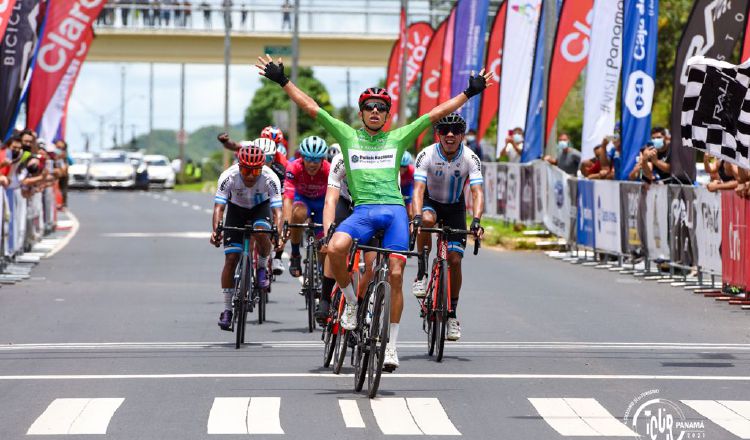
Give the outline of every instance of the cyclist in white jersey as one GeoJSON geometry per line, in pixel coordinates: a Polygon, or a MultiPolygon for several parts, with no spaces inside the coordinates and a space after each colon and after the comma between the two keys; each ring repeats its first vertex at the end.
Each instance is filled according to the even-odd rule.
{"type": "MultiPolygon", "coordinates": [[[[454,112],[437,121],[435,126],[440,142],[423,149],[416,158],[414,180],[413,207],[415,214],[413,222],[415,227],[423,226],[429,228],[439,223],[454,229],[466,230],[466,213],[464,195],[464,188],[467,182],[471,188],[474,216],[470,229],[481,238],[483,231],[480,225],[480,221],[484,206],[481,161],[463,142],[466,124],[463,118],[454,112]]],[[[451,311],[449,315],[446,338],[454,341],[460,338],[460,327],[456,313],[462,281],[461,264],[466,242],[466,235],[448,236],[449,241],[447,258],[450,272],[451,311]]],[[[427,276],[415,281],[412,289],[415,296],[424,297],[426,293],[427,276]]],[[[432,240],[428,233],[419,234],[417,244],[419,252],[426,247],[429,256],[432,240]]]]}
{"type": "MultiPolygon", "coordinates": [[[[265,166],[265,153],[255,146],[241,148],[237,154],[238,163],[225,170],[219,178],[213,214],[211,245],[218,246],[222,241],[224,245],[225,261],[221,277],[221,285],[224,298],[224,310],[221,314],[218,324],[222,330],[229,330],[232,320],[233,275],[243,248],[243,234],[235,231],[226,231],[218,235],[216,230],[226,211],[225,226],[242,227],[249,224],[258,229],[271,229],[271,220],[280,229],[282,204],[280,180],[269,167],[265,166]]],[[[271,250],[271,240],[267,234],[256,234],[251,237],[251,246],[257,246],[259,255],[258,262],[257,279],[260,287],[268,287],[270,282],[267,274],[268,260],[271,250]]]]}

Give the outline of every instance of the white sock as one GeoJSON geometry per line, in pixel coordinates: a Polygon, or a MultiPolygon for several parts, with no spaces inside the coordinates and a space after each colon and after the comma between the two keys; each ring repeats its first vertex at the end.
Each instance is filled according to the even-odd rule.
{"type": "Polygon", "coordinates": [[[356,293],[354,289],[353,283],[350,283],[348,286],[342,289],[347,302],[348,303],[357,305],[357,297],[356,293]]]}
{"type": "Polygon", "coordinates": [[[268,266],[268,262],[269,256],[264,256],[266,257],[259,256],[258,259],[258,267],[265,268],[269,267],[268,266]]]}
{"type": "Polygon", "coordinates": [[[225,310],[231,310],[232,308],[233,290],[235,289],[231,288],[226,288],[224,289],[223,290],[224,300],[225,310]]]}
{"type": "Polygon", "coordinates": [[[399,329],[399,323],[392,323],[390,324],[389,333],[389,340],[387,344],[387,347],[395,349],[397,341],[399,329]]]}

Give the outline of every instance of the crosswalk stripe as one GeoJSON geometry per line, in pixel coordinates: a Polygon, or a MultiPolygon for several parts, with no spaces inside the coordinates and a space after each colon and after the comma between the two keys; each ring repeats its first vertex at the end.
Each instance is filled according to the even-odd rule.
{"type": "Polygon", "coordinates": [[[384,435],[421,435],[423,433],[415,422],[408,408],[405,398],[376,398],[371,400],[371,408],[378,425],[384,435]]]}
{"type": "Polygon", "coordinates": [[[113,415],[123,402],[125,398],[60,398],[53,401],[28,429],[27,435],[54,435],[77,434],[106,434],[109,423],[113,415]]]}
{"type": "Polygon", "coordinates": [[[637,436],[637,434],[628,428],[613,416],[594,399],[588,398],[528,398],[530,402],[547,423],[556,431],[564,436],[637,436]]]}
{"type": "Polygon", "coordinates": [[[366,427],[356,400],[348,399],[339,399],[338,401],[345,425],[348,428],[364,428],[366,427]]]}
{"type": "Polygon", "coordinates": [[[742,439],[750,439],[750,401],[728,401],[724,400],[720,401],[710,400],[682,400],[682,402],[713,422],[742,439]]]}
{"type": "Polygon", "coordinates": [[[442,406],[437,398],[407,398],[406,400],[412,416],[423,433],[427,435],[447,435],[460,436],[461,434],[451,422],[442,406]]]}
{"type": "Polygon", "coordinates": [[[215,398],[210,412],[207,427],[207,434],[284,434],[280,421],[280,397],[221,397],[215,398]]]}

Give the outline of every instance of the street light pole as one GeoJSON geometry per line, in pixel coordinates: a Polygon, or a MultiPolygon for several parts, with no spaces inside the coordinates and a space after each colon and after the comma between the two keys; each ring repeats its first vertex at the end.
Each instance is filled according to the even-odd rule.
{"type": "MultiPolygon", "coordinates": [[[[225,88],[224,92],[224,132],[229,133],[229,83],[231,52],[231,18],[229,6],[230,6],[230,0],[224,0],[223,6],[224,10],[225,33],[224,36],[224,65],[225,71],[224,84],[225,88]]],[[[228,150],[224,149],[223,156],[224,169],[229,166],[229,154],[228,150]]]]}
{"type": "Polygon", "coordinates": [[[121,146],[124,145],[124,137],[125,115],[125,85],[126,69],[123,64],[121,67],[121,92],[120,115],[120,131],[119,142],[121,146]]]}
{"type": "Polygon", "coordinates": [[[180,128],[178,134],[179,155],[180,163],[180,167],[179,174],[181,175],[185,166],[185,125],[185,64],[183,63],[180,70],[180,128]]]}
{"type": "Polygon", "coordinates": [[[154,114],[154,66],[152,62],[149,65],[149,122],[148,143],[148,147],[151,147],[152,139],[153,126],[154,114]]]}
{"type": "MultiPolygon", "coordinates": [[[[295,0],[294,5],[293,31],[292,42],[292,61],[291,80],[293,84],[297,85],[299,56],[299,16],[300,0],[295,0]]],[[[294,102],[290,102],[290,106],[289,149],[289,153],[291,153],[292,148],[296,149],[298,134],[298,108],[294,102]]]]}

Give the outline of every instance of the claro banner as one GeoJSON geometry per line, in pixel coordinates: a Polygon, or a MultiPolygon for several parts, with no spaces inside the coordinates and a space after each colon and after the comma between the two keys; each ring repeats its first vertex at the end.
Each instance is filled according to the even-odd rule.
{"type": "Polygon", "coordinates": [[[50,3],[47,12],[44,34],[40,42],[30,86],[28,102],[27,121],[27,127],[37,128],[46,109],[87,36],[91,26],[105,4],[107,0],[58,0],[50,3]]]}
{"type": "MultiPolygon", "coordinates": [[[[681,109],[687,83],[688,61],[692,56],[703,56],[723,61],[733,62],[731,58],[733,51],[744,32],[747,19],[748,0],[719,1],[715,0],[696,0],[676,52],[672,101],[674,110],[671,117],[672,130],[679,130],[681,123],[681,109]]],[[[672,137],[670,162],[672,174],[684,183],[692,183],[696,176],[695,159],[695,151],[683,147],[682,140],[678,133],[674,133],[672,137]]],[[[743,49],[748,50],[747,43],[743,49]]]]}
{"type": "Polygon", "coordinates": [[[3,37],[5,35],[5,31],[8,25],[9,20],[14,7],[17,0],[0,0],[0,37],[3,37]]]}
{"type": "MultiPolygon", "coordinates": [[[[495,17],[491,28],[485,65],[485,71],[493,72],[496,82],[501,78],[502,68],[502,54],[507,6],[508,2],[504,1],[499,7],[495,17]]],[[[478,142],[482,139],[486,133],[490,125],[493,118],[497,115],[500,91],[500,87],[494,87],[481,94],[481,103],[477,136],[478,142]]]]}
{"type": "Polygon", "coordinates": [[[746,275],[747,256],[747,231],[748,225],[746,213],[747,209],[747,203],[732,191],[721,191],[721,230],[722,278],[722,282],[735,286],[744,287],[748,286],[746,275]]]}
{"type": "MultiPolygon", "coordinates": [[[[418,112],[419,115],[426,114],[433,108],[439,104],[439,93],[441,73],[441,62],[448,20],[446,19],[441,23],[431,39],[422,65],[422,69],[420,93],[418,112]]],[[[427,132],[427,130],[419,135],[417,143],[418,147],[422,145],[422,140],[427,132]]]]}

